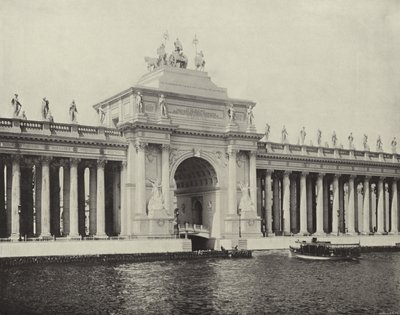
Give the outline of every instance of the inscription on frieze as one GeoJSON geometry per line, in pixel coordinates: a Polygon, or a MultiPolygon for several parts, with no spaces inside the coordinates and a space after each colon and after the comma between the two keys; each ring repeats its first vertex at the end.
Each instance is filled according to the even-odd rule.
{"type": "Polygon", "coordinates": [[[289,166],[296,167],[304,167],[304,163],[293,162],[289,162],[289,166]]]}
{"type": "Polygon", "coordinates": [[[121,150],[120,150],[104,149],[104,154],[109,155],[125,156],[125,151],[121,150]]]}
{"type": "Polygon", "coordinates": [[[314,168],[321,168],[321,166],[322,165],[313,163],[309,163],[308,162],[307,167],[314,168]]]}
{"type": "Polygon", "coordinates": [[[350,166],[338,166],[338,169],[341,170],[352,170],[354,169],[350,166]]]}
{"type": "Polygon", "coordinates": [[[372,172],[380,172],[383,171],[379,168],[371,168],[370,166],[369,171],[372,172]]]}
{"type": "Polygon", "coordinates": [[[390,169],[383,169],[383,172],[386,173],[394,173],[394,170],[390,169]]]}
{"type": "Polygon", "coordinates": [[[209,110],[188,107],[172,106],[170,105],[168,109],[170,114],[177,115],[186,116],[191,118],[210,119],[222,119],[223,117],[222,113],[221,111],[209,110]]]}
{"type": "Polygon", "coordinates": [[[78,152],[83,153],[93,153],[97,154],[99,153],[99,149],[95,148],[88,148],[78,147],[77,150],[78,152]]]}
{"type": "Polygon", "coordinates": [[[2,147],[15,148],[16,147],[15,143],[5,142],[0,142],[0,147],[2,147]]]}
{"type": "Polygon", "coordinates": [[[287,162],[275,161],[271,161],[271,165],[276,166],[287,166],[287,162]]]}
{"type": "Polygon", "coordinates": [[[354,171],[363,171],[364,172],[368,170],[364,167],[354,167],[354,169],[353,167],[354,171]]]}
{"type": "Polygon", "coordinates": [[[22,143],[20,146],[21,149],[29,149],[44,150],[46,146],[38,144],[22,143]]]}
{"type": "Polygon", "coordinates": [[[336,169],[336,166],[332,165],[322,165],[322,168],[325,169],[336,169]]]}
{"type": "Polygon", "coordinates": [[[58,151],[69,152],[73,152],[73,147],[69,146],[62,146],[50,145],[49,148],[50,151],[58,151]]]}

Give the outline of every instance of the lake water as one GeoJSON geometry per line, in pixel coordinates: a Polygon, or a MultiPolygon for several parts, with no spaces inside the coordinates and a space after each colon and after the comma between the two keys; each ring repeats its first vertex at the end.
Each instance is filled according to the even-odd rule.
{"type": "Polygon", "coordinates": [[[218,259],[187,261],[178,261],[92,265],[86,264],[40,265],[6,268],[0,269],[0,314],[48,313],[57,314],[197,314],[336,314],[355,314],[400,313],[400,253],[372,253],[364,254],[359,262],[322,262],[304,261],[290,257],[287,251],[269,251],[267,252],[255,252],[253,259],[222,260],[218,259]]]}

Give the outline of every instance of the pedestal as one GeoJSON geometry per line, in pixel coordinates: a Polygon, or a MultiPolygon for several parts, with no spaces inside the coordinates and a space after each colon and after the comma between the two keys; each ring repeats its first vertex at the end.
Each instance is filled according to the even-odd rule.
{"type": "Polygon", "coordinates": [[[239,129],[238,125],[234,124],[236,123],[230,122],[229,122],[226,127],[226,131],[228,132],[229,131],[238,131],[239,129]]]}
{"type": "Polygon", "coordinates": [[[168,117],[166,117],[160,116],[158,120],[158,123],[161,124],[171,124],[171,119],[168,117]]]}
{"type": "Polygon", "coordinates": [[[144,113],[136,113],[133,118],[133,121],[136,122],[147,122],[148,120],[147,115],[144,113]]]}

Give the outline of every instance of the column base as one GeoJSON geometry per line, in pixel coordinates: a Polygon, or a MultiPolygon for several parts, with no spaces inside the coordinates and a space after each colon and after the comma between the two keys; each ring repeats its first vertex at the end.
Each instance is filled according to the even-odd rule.
{"type": "MultiPolygon", "coordinates": [[[[11,234],[9,238],[10,240],[14,241],[19,240],[20,236],[19,234],[11,234]]],[[[21,237],[22,239],[22,236],[21,237]]]]}
{"type": "Polygon", "coordinates": [[[388,232],[388,235],[400,235],[400,232],[388,232]]]}
{"type": "Polygon", "coordinates": [[[53,240],[53,236],[49,234],[41,234],[38,238],[38,239],[43,240],[53,240]]]}
{"type": "Polygon", "coordinates": [[[81,236],[77,234],[75,235],[68,235],[66,238],[69,240],[81,240],[81,236]]]}
{"type": "Polygon", "coordinates": [[[307,231],[301,231],[298,233],[294,235],[298,236],[310,236],[311,234],[307,231]]]}
{"type": "Polygon", "coordinates": [[[313,236],[326,236],[327,232],[326,234],[324,231],[318,231],[314,233],[313,236]]]}
{"type": "Polygon", "coordinates": [[[100,235],[94,235],[93,238],[96,239],[108,239],[108,236],[106,234],[102,234],[100,235]]]}

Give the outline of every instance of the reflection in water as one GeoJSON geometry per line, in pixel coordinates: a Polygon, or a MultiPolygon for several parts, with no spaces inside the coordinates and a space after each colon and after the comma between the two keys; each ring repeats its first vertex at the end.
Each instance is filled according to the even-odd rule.
{"type": "Polygon", "coordinates": [[[253,259],[223,260],[211,259],[207,260],[93,265],[79,264],[28,266],[4,269],[0,271],[0,313],[7,311],[11,313],[59,313],[88,314],[97,313],[122,314],[199,314],[248,314],[271,313],[299,314],[344,313],[363,313],[397,312],[400,308],[400,253],[378,253],[364,254],[360,262],[322,262],[302,261],[295,258],[289,258],[286,251],[255,252],[253,259]]]}

